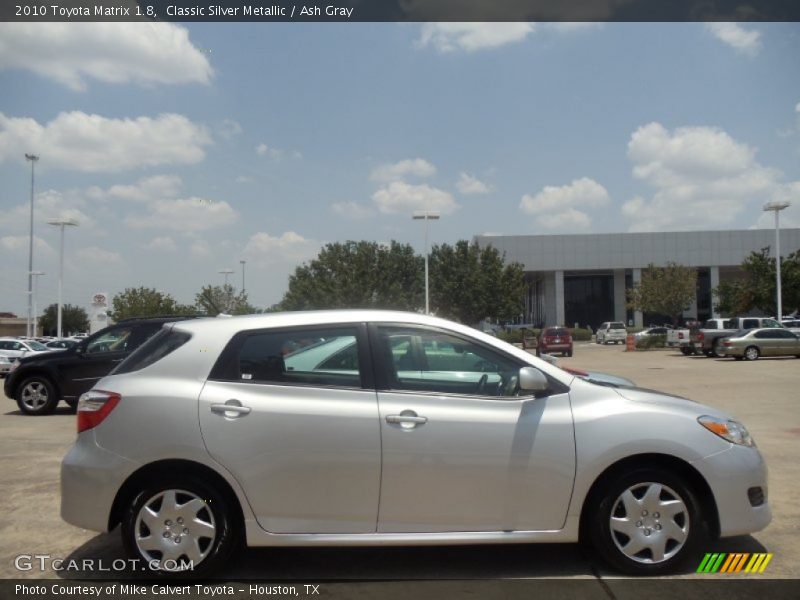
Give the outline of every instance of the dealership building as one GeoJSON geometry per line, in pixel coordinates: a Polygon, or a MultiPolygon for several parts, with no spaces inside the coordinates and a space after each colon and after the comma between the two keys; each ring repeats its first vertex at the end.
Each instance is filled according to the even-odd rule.
{"type": "MultiPolygon", "coordinates": [[[[479,235],[474,240],[481,246],[491,245],[505,255],[506,260],[523,264],[526,282],[524,322],[538,326],[556,324],[590,326],[594,329],[604,321],[620,321],[640,327],[662,317],[648,315],[626,309],[626,291],[641,279],[642,270],[650,265],[663,266],[670,262],[697,268],[698,274],[697,296],[683,317],[701,320],[715,316],[711,291],[722,282],[741,276],[740,264],[752,252],[767,247],[773,250],[776,235],[772,228],[746,230],[631,233],[565,235],[479,235]]],[[[781,256],[800,250],[800,229],[780,229],[781,256]]]]}

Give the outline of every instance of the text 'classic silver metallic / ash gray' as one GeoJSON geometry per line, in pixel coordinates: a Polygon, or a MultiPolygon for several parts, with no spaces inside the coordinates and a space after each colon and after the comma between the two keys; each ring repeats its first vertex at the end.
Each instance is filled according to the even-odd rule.
{"type": "Polygon", "coordinates": [[[475,329],[436,318],[399,312],[356,310],[288,313],[186,321],[168,325],[79,400],[77,441],[62,463],[62,517],[71,524],[104,532],[120,526],[127,551],[165,573],[205,574],[222,565],[238,543],[262,546],[588,542],[600,557],[624,573],[663,574],[693,556],[706,536],[732,536],[758,531],[771,522],[765,463],[744,426],[714,408],[648,390],[590,383],[475,329]]]}

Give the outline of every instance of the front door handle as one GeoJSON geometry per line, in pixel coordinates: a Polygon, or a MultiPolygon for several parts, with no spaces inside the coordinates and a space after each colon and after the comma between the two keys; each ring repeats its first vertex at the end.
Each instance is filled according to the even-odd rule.
{"type": "Polygon", "coordinates": [[[233,418],[249,414],[251,411],[251,407],[242,406],[241,402],[235,399],[232,399],[223,404],[217,403],[210,404],[210,408],[211,412],[221,414],[228,418],[233,418]]]}
{"type": "Polygon", "coordinates": [[[387,415],[385,418],[386,422],[390,424],[397,424],[406,429],[412,429],[416,427],[427,423],[427,417],[417,415],[417,413],[412,410],[403,410],[400,414],[394,415],[387,415]]]}

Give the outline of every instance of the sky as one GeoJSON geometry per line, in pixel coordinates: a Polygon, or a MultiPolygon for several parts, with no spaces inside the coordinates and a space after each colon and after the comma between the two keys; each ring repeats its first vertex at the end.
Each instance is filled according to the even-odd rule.
{"type": "Polygon", "coordinates": [[[788,24],[351,23],[285,24],[245,23],[1,23],[0,40],[0,310],[26,315],[31,172],[24,153],[39,154],[35,175],[34,270],[46,272],[38,279],[38,308],[57,301],[59,231],[47,221],[70,217],[80,224],[65,232],[63,301],[87,308],[95,292],[114,294],[127,287],[150,286],[189,304],[203,285],[224,283],[220,270],[233,269],[230,281],[240,288],[243,259],[250,302],[262,308],[280,301],[292,272],[327,243],[346,240],[401,241],[424,251],[423,222],[410,219],[415,211],[437,211],[442,219],[430,223],[430,243],[450,243],[479,234],[532,234],[773,228],[773,217],[760,209],[766,201],[791,200],[794,204],[781,214],[782,226],[800,227],[800,24],[788,24]]]}

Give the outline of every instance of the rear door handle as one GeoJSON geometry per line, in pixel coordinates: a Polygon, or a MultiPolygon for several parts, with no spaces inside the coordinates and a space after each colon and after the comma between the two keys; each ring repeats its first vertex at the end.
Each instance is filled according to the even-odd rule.
{"type": "Polygon", "coordinates": [[[416,427],[427,423],[427,417],[417,415],[417,413],[412,410],[403,410],[400,414],[394,415],[387,415],[385,418],[386,422],[390,424],[398,424],[404,429],[412,429],[416,427]]]}
{"type": "Polygon", "coordinates": [[[232,418],[249,414],[251,411],[251,407],[242,406],[240,401],[232,399],[223,404],[217,403],[211,403],[210,408],[211,412],[224,415],[225,417],[232,418]]]}

